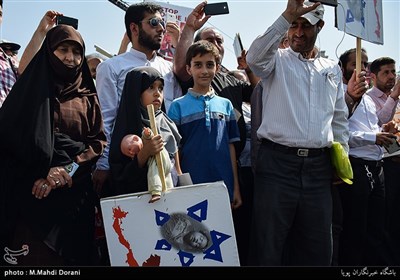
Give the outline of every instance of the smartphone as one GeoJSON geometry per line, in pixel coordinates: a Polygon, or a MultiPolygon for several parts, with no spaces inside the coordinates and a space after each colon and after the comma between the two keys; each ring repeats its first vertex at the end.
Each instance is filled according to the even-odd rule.
{"type": "Polygon", "coordinates": [[[206,4],[204,8],[205,15],[214,15],[229,14],[228,2],[220,2],[218,3],[214,3],[206,4]]]}
{"type": "Polygon", "coordinates": [[[394,139],[395,141],[391,142],[393,143],[387,146],[384,146],[386,150],[389,154],[391,154],[400,150],[400,145],[397,140],[398,139],[394,139]]]}
{"type": "Polygon", "coordinates": [[[176,14],[174,14],[167,12],[166,15],[166,22],[171,22],[179,24],[178,23],[178,22],[176,14]]]}
{"type": "Polygon", "coordinates": [[[338,1],[336,0],[308,0],[311,2],[320,2],[322,4],[331,6],[336,7],[338,6],[338,1]]]}
{"type": "Polygon", "coordinates": [[[65,171],[66,170],[70,177],[72,177],[78,168],[80,166],[77,163],[73,162],[72,163],[65,166],[64,167],[65,171]]]}
{"type": "Polygon", "coordinates": [[[56,18],[56,23],[57,25],[62,24],[69,25],[73,27],[77,30],[78,28],[78,19],[70,17],[58,15],[56,18]]]}

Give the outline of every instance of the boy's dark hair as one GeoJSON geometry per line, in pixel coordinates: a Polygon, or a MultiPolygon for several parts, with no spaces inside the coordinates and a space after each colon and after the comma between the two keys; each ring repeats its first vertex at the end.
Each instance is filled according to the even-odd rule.
{"type": "Polygon", "coordinates": [[[380,70],[381,66],[391,64],[395,64],[395,60],[389,57],[382,57],[377,59],[376,59],[371,63],[370,68],[370,72],[376,74],[374,75],[378,75],[378,73],[380,70]]]}
{"type": "MultiPolygon", "coordinates": [[[[356,53],[356,48],[353,48],[346,51],[340,56],[338,64],[340,65],[338,66],[345,68],[349,60],[349,58],[350,54],[355,53],[356,53]]],[[[361,48],[362,53],[368,54],[364,48],[361,48]]],[[[364,66],[367,67],[367,65],[364,66]]]]}
{"type": "Polygon", "coordinates": [[[201,40],[192,44],[189,48],[186,54],[186,65],[190,66],[192,58],[198,55],[202,56],[209,53],[213,55],[218,66],[221,62],[221,58],[218,50],[215,45],[205,40],[201,40]]]}
{"type": "Polygon", "coordinates": [[[157,12],[163,13],[163,9],[160,5],[148,2],[141,2],[134,4],[130,5],[126,11],[125,16],[125,22],[126,32],[129,39],[131,40],[131,36],[130,25],[132,23],[138,24],[142,21],[145,16],[145,13],[154,14],[157,12]]]}
{"type": "Polygon", "coordinates": [[[3,0],[0,0],[0,6],[3,7],[3,0]]]}

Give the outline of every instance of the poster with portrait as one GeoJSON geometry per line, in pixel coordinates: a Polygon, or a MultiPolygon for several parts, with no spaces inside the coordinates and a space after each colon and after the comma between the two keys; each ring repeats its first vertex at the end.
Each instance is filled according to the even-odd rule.
{"type": "Polygon", "coordinates": [[[340,30],[346,33],[370,42],[378,44],[383,44],[383,23],[382,0],[338,0],[339,5],[336,9],[336,20],[337,24],[336,27],[340,30]]]}
{"type": "MultiPolygon", "coordinates": [[[[186,22],[187,16],[192,12],[193,8],[190,8],[171,4],[164,2],[160,2],[148,0],[145,0],[145,2],[151,2],[159,5],[163,8],[163,12],[161,16],[164,18],[165,22],[172,21],[176,22],[180,28],[181,33],[186,22]]],[[[170,35],[166,32],[163,39],[159,53],[163,55],[166,59],[172,61],[174,51],[172,48],[170,35]]]]}
{"type": "Polygon", "coordinates": [[[150,195],[148,192],[117,196],[101,199],[101,206],[111,266],[181,266],[185,267],[194,266],[239,266],[239,259],[228,193],[224,182],[214,182],[216,183],[201,184],[175,188],[163,194],[160,200],[149,204],[150,195]]]}

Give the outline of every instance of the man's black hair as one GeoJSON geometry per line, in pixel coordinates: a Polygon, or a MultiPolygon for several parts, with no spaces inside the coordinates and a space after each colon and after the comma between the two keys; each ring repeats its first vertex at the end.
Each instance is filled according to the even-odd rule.
{"type": "MultiPolygon", "coordinates": [[[[345,68],[349,60],[349,58],[350,54],[355,53],[356,53],[356,48],[353,48],[346,51],[340,56],[338,64],[340,65],[338,66],[345,68]]],[[[366,50],[363,48],[361,48],[361,51],[366,54],[367,54],[366,50]]]]}
{"type": "Polygon", "coordinates": [[[395,64],[395,60],[389,57],[383,57],[376,59],[371,63],[370,68],[370,72],[376,74],[374,75],[378,75],[379,70],[380,72],[381,66],[382,66],[390,64],[395,64]]]}

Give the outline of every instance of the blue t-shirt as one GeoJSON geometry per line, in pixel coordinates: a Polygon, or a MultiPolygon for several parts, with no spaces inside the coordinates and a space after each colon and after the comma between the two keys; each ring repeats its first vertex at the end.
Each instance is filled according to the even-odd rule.
{"type": "Polygon", "coordinates": [[[182,137],[180,144],[180,160],[182,172],[186,172],[190,173],[193,183],[195,184],[219,181],[223,180],[228,189],[231,202],[233,199],[233,193],[234,181],[230,153],[229,144],[240,140],[239,132],[233,107],[229,100],[215,95],[214,90],[206,95],[200,95],[189,90],[187,94],[182,97],[176,99],[172,102],[167,115],[175,122],[182,137]]]}

